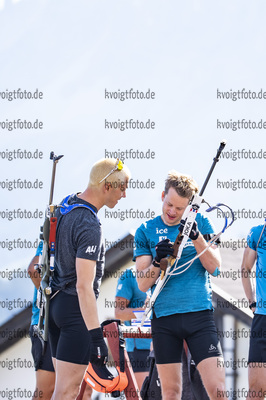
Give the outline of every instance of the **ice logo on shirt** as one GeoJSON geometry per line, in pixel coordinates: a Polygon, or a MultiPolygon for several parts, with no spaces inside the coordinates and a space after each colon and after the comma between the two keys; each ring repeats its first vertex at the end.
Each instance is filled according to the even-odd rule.
{"type": "Polygon", "coordinates": [[[157,227],[156,230],[156,234],[164,234],[162,233],[167,234],[168,232],[168,228],[160,229],[157,227]]]}
{"type": "Polygon", "coordinates": [[[159,242],[165,239],[167,239],[167,236],[159,236],[159,242]]]}
{"type": "Polygon", "coordinates": [[[94,253],[95,253],[97,248],[96,244],[95,246],[88,246],[85,253],[91,253],[89,254],[94,253]]]}

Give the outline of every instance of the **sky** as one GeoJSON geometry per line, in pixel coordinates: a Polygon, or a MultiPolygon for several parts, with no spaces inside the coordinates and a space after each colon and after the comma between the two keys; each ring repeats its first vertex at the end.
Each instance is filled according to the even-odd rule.
{"type": "MultiPolygon", "coordinates": [[[[172,169],[192,175],[201,188],[221,141],[225,139],[227,143],[204,194],[204,199],[212,205],[222,202],[230,206],[237,214],[237,220],[224,234],[223,239],[230,248],[233,240],[238,240],[241,247],[251,226],[262,224],[266,215],[263,201],[265,197],[266,119],[265,47],[266,31],[264,18],[266,6],[264,1],[216,1],[100,0],[96,1],[42,0],[0,0],[0,194],[1,198],[0,215],[0,291],[1,311],[0,322],[7,320],[32,299],[32,282],[24,277],[26,268],[33,256],[49,195],[52,166],[49,156],[51,151],[64,156],[57,165],[54,202],[59,203],[66,194],[85,190],[91,166],[100,158],[114,156],[121,157],[132,172],[132,182],[126,197],[111,211],[104,207],[99,213],[107,246],[121,239],[129,232],[134,232],[143,221],[161,212],[161,194],[168,171],[172,169]]],[[[211,216],[218,231],[223,225],[223,219],[214,211],[211,216]]]]}

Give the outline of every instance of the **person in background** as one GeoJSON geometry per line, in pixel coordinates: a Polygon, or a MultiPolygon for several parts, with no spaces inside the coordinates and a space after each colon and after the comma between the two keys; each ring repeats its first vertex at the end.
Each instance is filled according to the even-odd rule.
{"type": "Polygon", "coordinates": [[[253,400],[264,399],[266,392],[266,339],[264,334],[266,330],[266,234],[265,224],[253,227],[250,231],[247,238],[247,246],[244,252],[241,269],[243,287],[247,298],[249,302],[249,308],[253,311],[254,315],[251,328],[250,343],[248,362],[249,391],[246,400],[253,400]],[[254,288],[251,276],[251,270],[256,264],[256,291],[254,288]]]}
{"type": "MultiPolygon", "coordinates": [[[[136,276],[136,267],[134,266],[127,269],[121,274],[117,284],[115,302],[115,317],[125,322],[125,325],[131,325],[130,320],[137,318],[132,310],[144,310],[145,300],[147,302],[148,294],[141,291],[138,287],[136,276]]],[[[126,347],[139,389],[141,389],[145,377],[148,376],[149,366],[149,356],[151,344],[151,339],[144,339],[126,338],[126,347]]]]}
{"type": "Polygon", "coordinates": [[[35,265],[39,263],[39,256],[41,255],[43,246],[43,242],[41,241],[38,247],[35,255],[31,261],[28,267],[28,273],[34,285],[34,293],[32,307],[32,314],[30,330],[29,331],[32,344],[31,350],[34,362],[36,374],[36,392],[38,397],[32,398],[35,400],[50,400],[52,396],[54,388],[55,380],[55,373],[52,361],[51,353],[49,344],[49,342],[43,355],[43,348],[41,340],[38,336],[36,329],[38,324],[39,316],[39,309],[36,304],[37,296],[37,292],[39,288],[41,280],[39,272],[35,269],[35,265]]]}

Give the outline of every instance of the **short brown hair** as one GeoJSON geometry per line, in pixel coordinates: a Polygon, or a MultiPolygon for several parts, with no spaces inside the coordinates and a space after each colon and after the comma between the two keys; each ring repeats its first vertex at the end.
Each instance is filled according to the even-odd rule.
{"type": "Polygon", "coordinates": [[[184,174],[182,174],[174,170],[170,170],[168,174],[167,178],[165,182],[165,187],[164,191],[166,195],[171,187],[174,188],[179,196],[190,199],[194,194],[198,192],[199,188],[198,185],[191,176],[184,174]]]}

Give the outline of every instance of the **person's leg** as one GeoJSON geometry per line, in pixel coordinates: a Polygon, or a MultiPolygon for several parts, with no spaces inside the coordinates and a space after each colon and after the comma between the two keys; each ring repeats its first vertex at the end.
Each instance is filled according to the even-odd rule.
{"type": "Polygon", "coordinates": [[[139,390],[141,390],[143,383],[145,379],[149,374],[149,368],[150,362],[149,357],[150,351],[146,349],[137,349],[135,348],[133,352],[128,352],[129,359],[134,372],[135,377],[138,385],[139,390]]]}
{"type": "MultiPolygon", "coordinates": [[[[76,399],[79,392],[82,380],[89,361],[90,335],[83,320],[80,310],[78,300],[76,296],[67,295],[63,293],[59,293],[52,301],[50,305],[50,313],[49,328],[50,340],[56,376],[55,387],[52,399],[57,400],[63,399],[65,400],[76,399]]],[[[91,392],[90,389],[86,389],[87,399],[91,392]]],[[[86,398],[84,394],[84,400],[86,398]]]]}
{"type": "Polygon", "coordinates": [[[52,400],[75,400],[79,392],[81,382],[85,372],[87,365],[83,365],[57,360],[56,359],[55,366],[56,378],[55,387],[53,395],[52,400]]]}
{"type": "Polygon", "coordinates": [[[31,350],[34,362],[36,374],[36,387],[34,392],[33,399],[36,400],[42,399],[43,400],[50,400],[54,389],[55,379],[55,374],[53,366],[50,348],[49,343],[47,345],[44,354],[41,340],[36,333],[35,326],[31,326],[30,331],[30,335],[32,343],[32,346],[31,350]]]}
{"type": "Polygon", "coordinates": [[[53,372],[40,369],[36,371],[36,388],[34,396],[34,400],[50,400],[52,396],[54,390],[55,380],[55,373],[53,372]]]}
{"type": "Polygon", "coordinates": [[[259,400],[263,399],[266,395],[266,367],[265,363],[250,363],[249,366],[248,370],[249,388],[248,395],[245,400],[259,400]]]}
{"type": "Polygon", "coordinates": [[[157,364],[157,367],[161,384],[162,396],[163,400],[181,400],[182,388],[181,370],[182,364],[180,363],[175,363],[173,364],[157,364]]]}
{"type": "Polygon", "coordinates": [[[193,313],[188,313],[185,318],[188,334],[186,340],[193,359],[200,374],[205,388],[209,396],[210,400],[223,399],[227,399],[225,384],[225,373],[222,352],[213,316],[213,312],[210,310],[205,310],[193,313]]]}
{"type": "Polygon", "coordinates": [[[142,383],[143,385],[144,379],[148,376],[148,372],[144,371],[146,372],[135,372],[134,374],[138,385],[139,391],[142,387],[142,383]]]}
{"type": "Polygon", "coordinates": [[[82,400],[91,400],[91,398],[93,391],[91,387],[87,384],[86,383],[86,387],[83,395],[82,400]]]}
{"type": "Polygon", "coordinates": [[[225,382],[225,372],[223,366],[223,357],[211,357],[201,361],[197,366],[201,376],[203,383],[208,394],[211,400],[222,399],[227,399],[226,393],[225,382]]]}
{"type": "Polygon", "coordinates": [[[255,314],[252,323],[250,340],[249,355],[248,361],[249,367],[248,366],[249,389],[246,399],[251,400],[264,399],[266,392],[266,342],[265,338],[262,334],[266,329],[266,315],[255,314]]]}
{"type": "Polygon", "coordinates": [[[183,345],[183,339],[180,335],[180,329],[182,316],[176,314],[165,317],[155,318],[152,321],[152,329],[153,343],[156,363],[160,380],[163,400],[181,400],[182,390],[182,364],[181,364],[183,345]]]}

